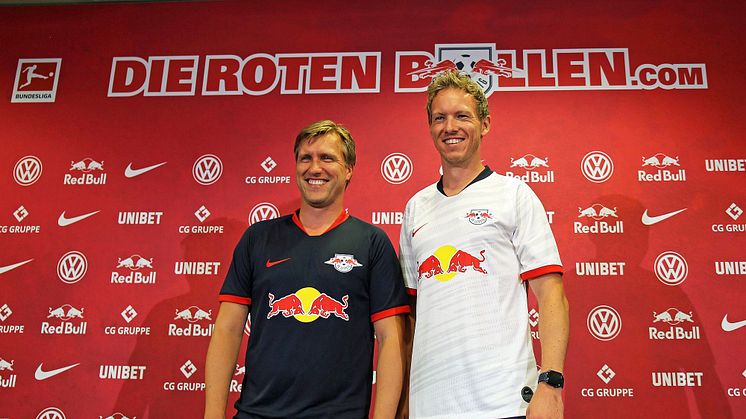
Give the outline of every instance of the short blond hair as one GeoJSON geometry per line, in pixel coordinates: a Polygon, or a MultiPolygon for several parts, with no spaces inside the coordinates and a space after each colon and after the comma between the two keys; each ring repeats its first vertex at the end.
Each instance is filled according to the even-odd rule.
{"type": "Polygon", "coordinates": [[[477,115],[480,121],[484,120],[489,114],[488,103],[487,99],[481,87],[470,78],[468,74],[454,70],[446,70],[433,78],[427,90],[428,94],[427,105],[428,123],[432,123],[432,103],[436,95],[441,91],[450,88],[455,88],[464,91],[472,96],[475,100],[477,107],[477,115]]]}

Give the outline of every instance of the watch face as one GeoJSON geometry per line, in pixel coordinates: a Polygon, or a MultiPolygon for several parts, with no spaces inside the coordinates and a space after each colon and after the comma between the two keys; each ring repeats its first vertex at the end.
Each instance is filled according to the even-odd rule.
{"type": "Polygon", "coordinates": [[[545,382],[551,386],[557,388],[562,388],[564,385],[564,378],[562,374],[556,371],[550,370],[540,374],[539,379],[540,382],[545,382]]]}

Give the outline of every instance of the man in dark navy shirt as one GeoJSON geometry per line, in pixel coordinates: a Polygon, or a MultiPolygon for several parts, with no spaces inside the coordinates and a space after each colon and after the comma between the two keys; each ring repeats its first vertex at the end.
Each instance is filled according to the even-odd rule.
{"type": "Polygon", "coordinates": [[[254,224],[246,230],[236,247],[231,265],[220,293],[221,304],[207,356],[205,418],[224,418],[229,384],[237,358],[247,315],[251,312],[252,332],[248,346],[241,396],[235,405],[238,418],[366,418],[370,408],[374,333],[378,342],[377,388],[374,412],[376,418],[394,417],[401,390],[403,363],[402,336],[402,314],[410,312],[398,262],[392,245],[383,231],[347,214],[344,208],[344,193],[352,175],[355,162],[355,145],[349,131],[329,120],[314,123],[301,131],[295,140],[296,182],[301,194],[301,207],[294,214],[254,224]]]}

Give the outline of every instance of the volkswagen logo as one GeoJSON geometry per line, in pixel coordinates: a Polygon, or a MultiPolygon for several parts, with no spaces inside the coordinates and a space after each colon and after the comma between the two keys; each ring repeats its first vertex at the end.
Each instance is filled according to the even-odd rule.
{"type": "Polygon", "coordinates": [[[401,184],[407,181],[411,177],[413,170],[413,165],[409,157],[401,153],[393,153],[384,158],[381,164],[381,173],[386,181],[392,184],[401,184]]]}
{"type": "Polygon", "coordinates": [[[605,153],[598,151],[592,151],[584,156],[581,163],[581,169],[584,176],[590,181],[596,183],[601,183],[607,181],[612,176],[614,168],[611,158],[605,153]]]}
{"type": "Polygon", "coordinates": [[[193,166],[193,170],[192,170],[194,179],[201,185],[210,185],[215,183],[222,175],[223,167],[221,160],[216,156],[211,154],[207,154],[202,156],[196,160],[193,166]]]}
{"type": "Polygon", "coordinates": [[[61,257],[57,265],[57,274],[61,281],[67,284],[74,284],[81,280],[85,275],[87,271],[87,259],[81,252],[75,251],[70,251],[61,257]]]}

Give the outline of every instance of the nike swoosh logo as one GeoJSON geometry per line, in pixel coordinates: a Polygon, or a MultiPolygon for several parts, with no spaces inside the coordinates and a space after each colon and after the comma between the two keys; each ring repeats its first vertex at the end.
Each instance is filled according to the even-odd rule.
{"type": "Polygon", "coordinates": [[[168,162],[163,162],[158,164],[138,169],[132,169],[132,162],[126,167],[125,172],[125,177],[132,178],[140,175],[159,167],[166,164],[168,162]]]}
{"type": "Polygon", "coordinates": [[[82,220],[98,213],[100,210],[74,217],[68,218],[65,215],[65,211],[60,215],[58,221],[58,225],[62,227],[67,226],[82,220]]]}
{"type": "Polygon", "coordinates": [[[426,223],[422,225],[416,229],[412,232],[412,237],[414,237],[420,229],[421,229],[426,225],[429,223],[426,223]]]}
{"type": "Polygon", "coordinates": [[[688,208],[684,208],[676,211],[661,215],[657,216],[649,216],[647,209],[645,211],[642,216],[642,224],[649,226],[658,223],[664,220],[674,216],[686,210],[688,208]]]}
{"type": "Polygon", "coordinates": [[[736,330],[745,326],[746,326],[746,320],[730,323],[727,318],[729,316],[726,314],[723,319],[721,323],[721,326],[724,331],[729,332],[736,330]]]}
{"type": "Polygon", "coordinates": [[[0,268],[0,274],[2,274],[12,270],[23,265],[32,261],[34,259],[30,259],[25,261],[14,264],[1,267],[0,268]]]}
{"type": "Polygon", "coordinates": [[[78,363],[64,367],[48,371],[42,371],[43,362],[37,368],[34,375],[35,379],[41,381],[62,373],[79,365],[81,363],[78,363]]]}
{"type": "Polygon", "coordinates": [[[283,259],[275,261],[271,261],[268,259],[265,266],[268,268],[269,268],[273,266],[287,261],[291,259],[290,258],[287,258],[283,259]]]}

